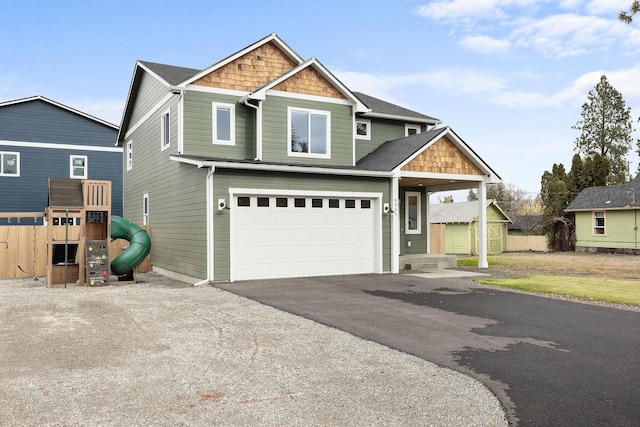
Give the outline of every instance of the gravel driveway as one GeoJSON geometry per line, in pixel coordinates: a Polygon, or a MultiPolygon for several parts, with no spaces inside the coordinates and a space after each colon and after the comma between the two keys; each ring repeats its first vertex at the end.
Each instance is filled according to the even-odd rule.
{"type": "Polygon", "coordinates": [[[216,425],[359,426],[507,426],[503,412],[496,398],[478,381],[423,360],[209,286],[195,288],[152,273],[138,274],[139,284],[93,288],[47,289],[43,280],[0,280],[0,426],[212,426],[216,425]]]}

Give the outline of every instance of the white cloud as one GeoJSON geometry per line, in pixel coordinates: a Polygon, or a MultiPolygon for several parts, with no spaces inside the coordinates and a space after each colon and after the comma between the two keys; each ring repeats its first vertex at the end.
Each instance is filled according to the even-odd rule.
{"type": "Polygon", "coordinates": [[[528,7],[540,2],[540,0],[437,0],[419,7],[415,11],[416,14],[427,18],[436,19],[452,20],[457,19],[477,19],[484,18],[501,19],[507,16],[505,9],[512,7],[528,7]]]}
{"type": "Polygon", "coordinates": [[[463,39],[460,43],[461,46],[470,51],[482,54],[504,54],[510,50],[511,44],[508,40],[502,40],[487,36],[475,36],[463,39]]]}
{"type": "Polygon", "coordinates": [[[617,19],[617,13],[623,10],[628,10],[632,2],[631,0],[590,0],[586,6],[586,9],[589,13],[594,14],[611,15],[617,19]]]}
{"type": "Polygon", "coordinates": [[[90,100],[84,99],[66,100],[56,99],[56,101],[80,111],[119,126],[121,121],[125,103],[124,99],[94,99],[90,100]]]}
{"type": "Polygon", "coordinates": [[[574,14],[563,14],[559,15],[553,15],[541,20],[531,22],[513,31],[511,37],[515,39],[514,44],[520,47],[531,48],[548,57],[563,57],[580,55],[608,44],[628,31],[625,27],[617,25],[616,21],[609,20],[592,16],[582,16],[574,14]]]}

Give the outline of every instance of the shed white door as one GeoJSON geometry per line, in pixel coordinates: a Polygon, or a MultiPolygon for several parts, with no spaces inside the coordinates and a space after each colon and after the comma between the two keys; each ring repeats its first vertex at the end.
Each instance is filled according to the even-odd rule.
{"type": "Polygon", "coordinates": [[[251,195],[234,195],[231,213],[231,280],[241,280],[366,273],[379,272],[380,230],[378,223],[380,214],[376,199],[356,197],[251,195]]]}

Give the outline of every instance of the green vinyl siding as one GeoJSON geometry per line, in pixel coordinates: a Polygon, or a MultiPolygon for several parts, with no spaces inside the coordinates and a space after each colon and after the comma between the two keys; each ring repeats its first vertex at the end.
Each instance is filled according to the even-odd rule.
{"type": "Polygon", "coordinates": [[[199,278],[206,278],[206,222],[205,179],[207,170],[169,160],[169,156],[176,153],[177,145],[177,97],[175,97],[135,131],[125,142],[124,168],[124,218],[140,225],[143,224],[142,204],[144,194],[149,194],[149,220],[152,244],[151,255],[152,265],[199,278]],[[161,152],[160,137],[160,116],[171,107],[171,147],[161,152]],[[133,169],[127,172],[126,157],[126,145],[130,140],[133,144],[133,169]]]}
{"type": "Polygon", "coordinates": [[[576,233],[576,247],[594,248],[625,249],[636,249],[640,248],[640,235],[637,229],[640,213],[636,210],[611,210],[605,211],[605,235],[594,235],[593,211],[575,213],[576,233]]]}
{"type": "MultiPolygon", "coordinates": [[[[267,189],[293,191],[360,192],[367,192],[382,193],[382,203],[389,203],[389,184],[387,179],[360,178],[356,177],[321,176],[244,171],[217,170],[213,177],[213,197],[214,203],[221,197],[233,208],[229,193],[229,188],[267,189]]],[[[218,210],[214,206],[214,252],[215,256],[214,269],[214,279],[220,281],[228,281],[230,277],[230,210],[218,210]]],[[[390,253],[391,247],[391,215],[385,215],[380,212],[382,220],[382,265],[383,271],[390,271],[391,267],[390,253]]]]}
{"type": "Polygon", "coordinates": [[[135,97],[135,104],[131,114],[129,124],[134,125],[139,121],[164,97],[170,93],[167,87],[149,74],[147,72],[142,73],[138,91],[135,97]]]}
{"type": "Polygon", "coordinates": [[[469,254],[471,250],[470,242],[475,240],[475,234],[472,227],[470,231],[470,225],[465,223],[463,224],[446,224],[445,235],[445,249],[447,254],[469,254]]]}
{"type": "Polygon", "coordinates": [[[353,166],[353,121],[352,106],[343,104],[299,99],[281,96],[268,95],[263,103],[263,160],[288,163],[323,164],[353,166]],[[299,156],[288,156],[288,107],[325,111],[331,112],[331,124],[330,129],[331,133],[330,150],[331,158],[310,158],[299,156]]]}
{"type": "Polygon", "coordinates": [[[214,158],[245,159],[255,159],[255,132],[256,114],[255,110],[242,104],[237,103],[239,97],[235,96],[209,93],[209,92],[190,91],[184,94],[184,154],[203,156],[214,158]],[[213,102],[235,105],[235,145],[227,145],[213,144],[213,102]]]}
{"type": "Polygon", "coordinates": [[[502,221],[506,220],[506,218],[501,211],[497,207],[493,205],[489,205],[487,208],[486,213],[486,220],[489,221],[502,221]]]}
{"type": "Polygon", "coordinates": [[[379,146],[385,142],[405,137],[405,122],[379,119],[371,119],[371,136],[370,140],[356,139],[356,159],[360,159],[374,150],[379,146]]]}

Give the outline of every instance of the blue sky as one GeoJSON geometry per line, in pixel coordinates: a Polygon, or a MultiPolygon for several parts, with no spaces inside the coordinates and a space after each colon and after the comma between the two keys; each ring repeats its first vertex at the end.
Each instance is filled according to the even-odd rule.
{"type": "MultiPolygon", "coordinates": [[[[635,127],[640,113],[640,16],[631,26],[617,22],[618,11],[629,8],[632,0],[421,0],[222,1],[56,1],[0,0],[0,102],[39,94],[119,125],[135,62],[139,59],[201,69],[274,32],[304,58],[316,57],[352,90],[367,93],[441,119],[444,125],[450,126],[507,182],[534,195],[540,190],[540,176],[555,163],[563,163],[569,169],[578,132],[571,128],[580,118],[581,106],[603,73],[621,94],[632,111],[635,127]]],[[[635,147],[630,157],[632,172],[639,167],[635,147]]]]}

